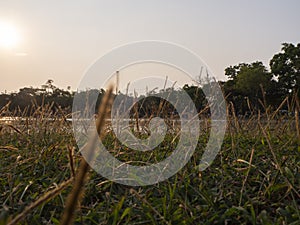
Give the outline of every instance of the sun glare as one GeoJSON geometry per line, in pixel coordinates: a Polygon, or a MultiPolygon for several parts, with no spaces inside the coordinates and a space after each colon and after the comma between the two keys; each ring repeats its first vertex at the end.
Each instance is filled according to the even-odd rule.
{"type": "Polygon", "coordinates": [[[19,42],[20,40],[20,36],[17,30],[13,25],[8,23],[0,22],[0,47],[7,48],[12,48],[16,46],[19,42]]]}

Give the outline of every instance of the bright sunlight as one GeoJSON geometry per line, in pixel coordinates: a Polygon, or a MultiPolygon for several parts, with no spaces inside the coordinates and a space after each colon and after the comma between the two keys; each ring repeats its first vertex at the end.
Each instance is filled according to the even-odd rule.
{"type": "Polygon", "coordinates": [[[16,46],[19,43],[20,39],[20,35],[18,31],[15,26],[9,23],[3,22],[0,21],[0,47],[7,48],[12,48],[16,46]]]}

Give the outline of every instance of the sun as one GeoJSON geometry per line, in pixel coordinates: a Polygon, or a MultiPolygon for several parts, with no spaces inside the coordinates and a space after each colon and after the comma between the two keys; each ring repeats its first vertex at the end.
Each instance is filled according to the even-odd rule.
{"type": "Polygon", "coordinates": [[[15,26],[9,23],[1,22],[0,20],[0,47],[5,48],[11,48],[16,47],[20,40],[20,35],[18,31],[15,26]]]}

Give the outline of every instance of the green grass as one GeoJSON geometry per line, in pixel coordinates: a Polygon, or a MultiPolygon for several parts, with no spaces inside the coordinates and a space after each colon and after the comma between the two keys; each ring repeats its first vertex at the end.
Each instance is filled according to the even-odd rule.
{"type": "MultiPolygon", "coordinates": [[[[142,187],[131,187],[111,182],[91,170],[89,179],[85,187],[83,199],[78,208],[74,224],[296,224],[300,224],[300,154],[299,137],[297,137],[294,118],[283,120],[278,119],[271,124],[266,123],[264,117],[260,119],[256,117],[241,121],[237,121],[233,116],[229,118],[227,132],[221,150],[211,166],[201,173],[197,169],[208,135],[204,133],[200,136],[199,144],[192,158],[186,166],[170,179],[155,185],[142,187]]],[[[70,124],[64,121],[63,115],[53,115],[44,109],[38,109],[34,114],[44,118],[55,118],[55,122],[38,119],[25,121],[17,120],[9,124],[0,123],[0,199],[1,205],[0,224],[5,224],[21,213],[29,205],[71,177],[70,156],[74,159],[74,167],[78,168],[81,157],[74,141],[70,124]],[[71,150],[75,147],[75,155],[71,150]]],[[[31,209],[29,213],[20,224],[59,224],[66,202],[66,198],[72,187],[66,187],[56,196],[31,209]]],[[[125,161],[129,160],[158,162],[171,153],[176,142],[168,144],[173,137],[170,133],[154,153],[136,154],[117,142],[113,134],[108,133],[103,141],[108,149],[121,160],[125,161]]]]}

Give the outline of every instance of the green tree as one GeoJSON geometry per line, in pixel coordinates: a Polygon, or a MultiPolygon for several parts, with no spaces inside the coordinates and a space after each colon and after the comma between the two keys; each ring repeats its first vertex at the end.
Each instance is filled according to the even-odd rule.
{"type": "Polygon", "coordinates": [[[298,96],[300,97],[299,89],[300,85],[300,42],[296,45],[289,43],[284,43],[280,53],[274,55],[270,62],[271,71],[274,75],[278,81],[277,89],[278,93],[279,93],[283,96],[291,95],[298,92],[298,96]]]}
{"type": "Polygon", "coordinates": [[[245,101],[246,101],[247,97],[256,108],[260,108],[260,105],[258,99],[262,99],[266,96],[272,86],[272,75],[265,67],[262,62],[257,61],[250,64],[242,63],[235,66],[231,66],[225,69],[225,74],[230,79],[225,83],[223,85],[223,89],[227,97],[227,101],[232,101],[234,104],[239,106],[239,112],[243,114],[246,110],[247,105],[245,101]]]}
{"type": "Polygon", "coordinates": [[[253,100],[256,98],[261,98],[263,93],[264,92],[261,91],[266,90],[270,87],[270,83],[272,78],[272,74],[268,72],[265,66],[264,66],[262,62],[255,62],[251,64],[246,64],[241,67],[236,78],[236,88],[237,88],[239,92],[253,100]]]}

